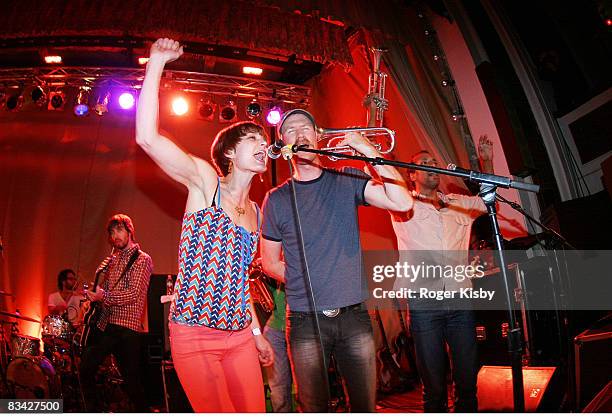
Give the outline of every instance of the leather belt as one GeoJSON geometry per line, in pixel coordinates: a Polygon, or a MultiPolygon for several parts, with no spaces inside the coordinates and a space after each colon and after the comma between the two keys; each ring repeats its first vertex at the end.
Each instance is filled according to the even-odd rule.
{"type": "MultiPolygon", "coordinates": [[[[357,304],[356,304],[340,308],[337,308],[325,310],[318,312],[329,318],[334,318],[341,314],[357,308],[362,307],[363,303],[359,303],[357,304]]],[[[291,312],[302,314],[306,314],[310,315],[314,313],[315,312],[307,312],[293,311],[291,312]]]]}

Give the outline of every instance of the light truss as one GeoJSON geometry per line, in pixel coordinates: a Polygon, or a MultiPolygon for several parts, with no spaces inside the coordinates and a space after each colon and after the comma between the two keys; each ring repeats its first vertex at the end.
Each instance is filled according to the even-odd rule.
{"type": "MultiPolygon", "coordinates": [[[[304,86],[240,77],[184,71],[166,70],[162,76],[161,89],[182,90],[186,92],[205,93],[216,95],[255,97],[263,101],[273,101],[307,106],[311,96],[311,89],[304,86]]],[[[95,67],[71,67],[56,66],[52,67],[41,67],[0,69],[0,86],[25,86],[35,84],[42,84],[50,87],[61,86],[121,87],[136,89],[141,88],[145,70],[141,68],[95,67]]]]}

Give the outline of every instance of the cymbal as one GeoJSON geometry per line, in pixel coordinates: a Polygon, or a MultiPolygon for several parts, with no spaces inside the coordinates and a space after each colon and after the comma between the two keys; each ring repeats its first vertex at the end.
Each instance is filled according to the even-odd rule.
{"type": "Polygon", "coordinates": [[[12,296],[12,293],[9,293],[2,290],[0,290],[0,296],[4,295],[5,296],[12,296]]]}
{"type": "Polygon", "coordinates": [[[0,316],[5,316],[32,322],[40,323],[41,321],[21,314],[17,311],[14,313],[0,310],[0,316]]]}

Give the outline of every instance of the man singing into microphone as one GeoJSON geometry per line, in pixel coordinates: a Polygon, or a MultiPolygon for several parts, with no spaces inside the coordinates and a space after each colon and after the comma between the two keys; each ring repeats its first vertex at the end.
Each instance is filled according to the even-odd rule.
{"type": "MultiPolygon", "coordinates": [[[[261,246],[263,268],[271,277],[284,280],[288,306],[287,325],[291,356],[298,392],[298,402],[303,412],[328,412],[328,393],[325,368],[332,353],[346,382],[350,407],[353,412],[373,412],[375,408],[375,347],[370,318],[363,302],[367,299],[367,287],[362,269],[362,262],[357,211],[359,205],[372,205],[388,210],[406,212],[412,207],[413,201],[400,174],[393,167],[375,166],[383,182],[376,182],[364,173],[353,168],[345,168],[339,171],[322,167],[318,154],[298,152],[291,162],[293,169],[293,182],[288,181],[269,192],[265,199],[261,246]],[[297,218],[292,202],[292,184],[297,198],[297,208],[304,238],[305,256],[302,255],[296,224],[297,218]],[[319,322],[322,346],[321,350],[315,321],[315,306],[319,322]],[[310,274],[314,303],[311,297],[306,273],[310,274]]],[[[305,110],[296,109],[286,113],[277,127],[279,136],[285,144],[317,149],[317,132],[314,117],[305,110]]],[[[362,136],[356,133],[348,133],[339,146],[346,145],[368,157],[380,156],[379,152],[362,136]]]]}

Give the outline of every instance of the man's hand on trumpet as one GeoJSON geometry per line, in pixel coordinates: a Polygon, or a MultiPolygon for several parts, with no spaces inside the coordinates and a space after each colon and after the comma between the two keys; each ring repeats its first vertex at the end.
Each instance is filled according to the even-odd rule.
{"type": "Polygon", "coordinates": [[[370,143],[366,137],[362,135],[358,132],[347,132],[344,137],[344,139],[337,144],[338,147],[345,146],[349,146],[357,152],[367,157],[377,157],[381,155],[376,148],[370,143]]]}

